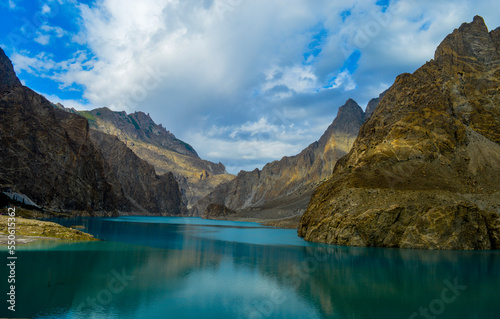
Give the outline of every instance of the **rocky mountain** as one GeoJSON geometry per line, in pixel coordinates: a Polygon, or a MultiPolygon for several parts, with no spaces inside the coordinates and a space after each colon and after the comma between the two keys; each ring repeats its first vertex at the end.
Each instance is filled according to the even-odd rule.
{"type": "Polygon", "coordinates": [[[6,91],[11,90],[22,85],[15,73],[11,61],[7,57],[4,52],[2,48],[0,48],[0,94],[6,91]]]}
{"type": "Polygon", "coordinates": [[[241,171],[234,180],[219,186],[207,196],[196,203],[190,213],[194,215],[216,217],[218,212],[212,212],[210,208],[215,207],[221,212],[220,205],[226,206],[227,209],[239,212],[239,216],[273,218],[300,217],[304,211],[310,198],[312,189],[321,181],[329,177],[337,160],[349,152],[363,122],[365,115],[361,107],[354,100],[350,99],[339,108],[337,116],[319,140],[313,143],[297,155],[290,157],[284,157],[280,160],[266,164],[262,170],[256,169],[250,172],[241,171]]]}
{"type": "Polygon", "coordinates": [[[124,143],[138,156],[154,166],[157,174],[164,174],[171,171],[177,179],[187,203],[188,207],[200,198],[206,195],[218,185],[233,179],[234,175],[228,174],[222,163],[214,163],[200,159],[195,150],[188,144],[178,139],[161,125],[157,125],[148,114],[137,112],[129,114],[125,112],[116,112],[106,108],[100,108],[89,111],[78,111],[66,108],[58,103],[54,107],[84,116],[89,122],[90,128],[115,136],[124,143]]]}
{"type": "Polygon", "coordinates": [[[382,98],[372,115],[363,125],[351,151],[337,162],[332,177],[317,188],[300,223],[299,235],[310,241],[344,245],[439,249],[500,249],[500,28],[489,32],[482,18],[476,16],[472,23],[465,23],[444,39],[435,52],[435,57],[412,74],[401,74],[382,98]]]}
{"type": "Polygon", "coordinates": [[[144,214],[151,213],[162,215],[180,215],[185,213],[182,201],[182,195],[178,184],[173,174],[169,172],[158,176],[153,166],[138,157],[135,153],[116,137],[96,130],[90,129],[90,138],[94,144],[98,147],[100,153],[105,160],[116,177],[119,184],[114,184],[115,188],[121,187],[127,200],[131,203],[133,211],[139,212],[144,214]]]}
{"type": "Polygon", "coordinates": [[[375,110],[376,106],[379,104],[380,100],[384,97],[388,90],[385,91],[379,95],[380,96],[369,101],[365,110],[365,112],[363,120],[366,121],[372,115],[375,110]]]}
{"type": "Polygon", "coordinates": [[[152,166],[141,160],[120,141],[111,139],[99,133],[95,134],[90,131],[88,123],[84,117],[54,108],[48,100],[26,87],[22,86],[15,74],[11,62],[0,48],[0,153],[0,187],[17,193],[24,194],[39,206],[50,210],[79,212],[83,214],[112,215],[121,212],[168,214],[181,214],[184,210],[179,186],[172,175],[157,176],[152,166]],[[107,139],[108,145],[96,143],[107,139]],[[145,199],[158,199],[147,204],[145,199]]]}

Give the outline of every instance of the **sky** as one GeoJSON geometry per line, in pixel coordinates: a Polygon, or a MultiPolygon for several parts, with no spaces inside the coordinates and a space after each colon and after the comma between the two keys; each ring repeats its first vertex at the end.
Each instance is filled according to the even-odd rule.
{"type": "Polygon", "coordinates": [[[24,84],[56,103],[82,110],[105,107],[118,111],[149,113],[156,123],[161,124],[178,138],[192,145],[202,158],[224,164],[230,173],[262,167],[265,163],[296,154],[320,137],[336,116],[338,109],[349,98],[354,98],[364,109],[368,101],[392,85],[397,75],[414,70],[433,58],[435,49],[445,37],[464,22],[471,22],[475,15],[482,15],[490,30],[500,26],[500,0],[421,0],[417,1],[389,0],[158,0],[102,0],[86,1],[64,0],[1,0],[0,5],[0,45],[12,60],[17,74],[24,84]]]}

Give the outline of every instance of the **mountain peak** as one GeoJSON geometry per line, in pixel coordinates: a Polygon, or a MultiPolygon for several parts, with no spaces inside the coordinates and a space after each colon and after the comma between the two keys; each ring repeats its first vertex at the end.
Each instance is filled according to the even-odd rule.
{"type": "Polygon", "coordinates": [[[463,24],[444,39],[435,52],[435,61],[443,66],[447,69],[452,66],[457,68],[464,72],[470,72],[488,69],[500,65],[500,58],[498,53],[500,40],[498,40],[495,32],[489,33],[483,18],[479,16],[475,16],[472,22],[463,24]]]}
{"type": "Polygon", "coordinates": [[[344,105],[339,108],[337,115],[331,127],[338,133],[342,132],[357,135],[359,128],[363,121],[364,116],[364,112],[357,102],[352,99],[348,99],[344,105]]]}
{"type": "Polygon", "coordinates": [[[473,22],[463,24],[444,39],[436,51],[436,60],[427,63],[413,73],[400,75],[377,107],[374,113],[364,124],[350,152],[337,162],[330,178],[316,189],[300,222],[299,235],[308,240],[340,245],[441,249],[500,249],[498,217],[499,196],[493,196],[499,192],[498,175],[500,168],[500,119],[498,108],[500,76],[499,69],[500,28],[489,33],[481,17],[475,17],[473,22]]]}
{"type": "Polygon", "coordinates": [[[350,98],[345,102],[345,104],[340,107],[338,112],[337,117],[341,117],[346,116],[347,113],[363,117],[364,113],[362,109],[356,101],[350,98]]]}
{"type": "Polygon", "coordinates": [[[22,85],[17,77],[12,64],[9,58],[5,54],[2,48],[0,48],[0,93],[7,89],[11,88],[18,85],[22,85]]]}
{"type": "Polygon", "coordinates": [[[342,107],[344,107],[355,108],[360,107],[356,101],[351,98],[349,98],[342,107]]]}
{"type": "MultiPolygon", "coordinates": [[[[474,24],[480,27],[482,27],[486,29],[487,31],[487,28],[484,20],[481,16],[477,15],[473,17],[473,22],[469,24],[474,24]]],[[[468,23],[463,23],[466,24],[468,23]]]]}
{"type": "Polygon", "coordinates": [[[150,117],[149,113],[147,114],[141,111],[137,111],[131,114],[128,116],[133,117],[142,124],[147,125],[151,125],[155,124],[151,117],[150,117]]]}

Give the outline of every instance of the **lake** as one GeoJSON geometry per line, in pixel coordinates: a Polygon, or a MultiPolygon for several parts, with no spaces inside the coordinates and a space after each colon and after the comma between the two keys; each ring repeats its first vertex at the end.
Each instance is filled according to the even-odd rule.
{"type": "MultiPolygon", "coordinates": [[[[8,312],[5,300],[0,310],[0,317],[43,318],[145,318],[411,318],[500,318],[500,251],[465,252],[461,251],[427,251],[395,249],[344,247],[307,243],[297,236],[296,230],[277,229],[252,223],[204,220],[199,218],[131,217],[113,218],[81,218],[56,220],[63,225],[85,225],[86,231],[103,240],[98,242],[41,241],[17,247],[16,284],[16,313],[8,312]]],[[[3,291],[6,297],[8,268],[3,265],[1,275],[3,291]]],[[[3,261],[7,260],[6,246],[1,250],[3,261]]]]}

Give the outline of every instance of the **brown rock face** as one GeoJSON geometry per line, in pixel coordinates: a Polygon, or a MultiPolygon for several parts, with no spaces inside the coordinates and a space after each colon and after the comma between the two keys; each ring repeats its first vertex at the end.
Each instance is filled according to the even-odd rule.
{"type": "Polygon", "coordinates": [[[381,101],[368,121],[363,125],[351,151],[337,163],[331,178],[317,188],[300,223],[298,234],[308,240],[344,245],[442,249],[499,249],[500,215],[500,84],[499,28],[489,33],[482,18],[476,16],[472,23],[463,25],[445,38],[436,51],[435,60],[429,62],[412,74],[401,74],[381,101]]]}
{"type": "Polygon", "coordinates": [[[312,189],[322,180],[330,176],[336,161],[350,150],[363,122],[364,113],[360,106],[350,98],[344,105],[340,107],[336,118],[319,140],[313,143],[296,156],[288,157],[266,164],[261,171],[257,169],[251,172],[241,171],[235,179],[219,186],[210,194],[196,203],[191,211],[192,215],[201,215],[209,204],[214,203],[226,206],[233,210],[240,211],[247,210],[246,217],[255,217],[258,210],[265,210],[274,209],[277,216],[267,216],[268,218],[285,217],[300,215],[304,212],[312,189]]]}
{"type": "Polygon", "coordinates": [[[188,144],[178,139],[171,133],[153,121],[148,114],[137,112],[130,114],[112,111],[107,108],[101,108],[88,111],[77,111],[58,104],[54,107],[73,113],[80,114],[88,119],[90,127],[104,133],[116,136],[123,142],[139,157],[154,166],[158,175],[172,172],[178,181],[188,206],[209,193],[218,185],[233,179],[234,175],[228,174],[222,163],[214,163],[200,159],[195,150],[188,144]]]}
{"type": "Polygon", "coordinates": [[[380,100],[384,97],[388,90],[385,91],[379,95],[379,97],[371,99],[368,103],[365,112],[364,117],[364,121],[368,120],[371,116],[375,110],[376,106],[379,104],[380,100]]]}
{"type": "Polygon", "coordinates": [[[230,209],[223,205],[213,203],[209,205],[208,205],[202,217],[207,219],[221,217],[228,217],[228,216],[236,214],[236,212],[230,209]]]}
{"type": "Polygon", "coordinates": [[[0,99],[0,150],[2,154],[0,161],[0,184],[4,187],[11,187],[19,192],[27,195],[39,205],[54,210],[78,210],[108,212],[124,208],[125,203],[120,195],[120,189],[113,189],[106,177],[106,165],[88,138],[88,127],[85,120],[75,115],[69,117],[65,112],[54,110],[49,102],[31,90],[18,86],[3,94],[0,99]]]}
{"type": "MultiPolygon", "coordinates": [[[[149,115],[142,112],[137,112],[129,114],[125,112],[114,112],[107,108],[103,107],[89,111],[75,111],[70,109],[69,111],[80,114],[88,119],[91,127],[105,133],[117,136],[121,136],[124,140],[129,142],[140,141],[175,152],[180,154],[199,159],[198,155],[194,149],[188,144],[176,138],[175,136],[160,125],[156,124],[149,115]]],[[[64,108],[60,103],[55,107],[64,108]]],[[[222,165],[222,171],[224,170],[222,165]]]]}
{"type": "Polygon", "coordinates": [[[119,184],[115,186],[121,187],[126,198],[131,204],[131,211],[145,213],[151,213],[164,216],[179,215],[185,213],[182,201],[182,195],[179,187],[172,173],[167,173],[160,176],[156,175],[154,168],[145,161],[141,159],[121,141],[117,137],[94,130],[90,130],[90,138],[99,149],[101,154],[113,172],[119,184]]]}
{"type": "MultiPolygon", "coordinates": [[[[62,211],[76,211],[101,215],[110,215],[119,211],[128,212],[136,212],[137,202],[141,202],[145,194],[153,193],[158,197],[166,197],[145,208],[155,213],[166,207],[174,212],[179,210],[180,197],[177,183],[170,177],[155,177],[153,167],[146,168],[143,173],[140,168],[124,167],[117,169],[109,166],[115,162],[105,160],[101,153],[106,153],[94,144],[90,137],[88,122],[84,117],[56,109],[44,97],[21,85],[15,74],[10,60],[0,51],[0,88],[0,129],[0,188],[10,188],[14,191],[25,194],[37,204],[51,210],[62,211]],[[136,191],[136,186],[127,185],[126,180],[143,182],[144,193],[136,191]],[[135,176],[127,175],[135,172],[135,176]],[[164,203],[169,202],[170,206],[164,203]]],[[[124,151],[124,159],[135,165],[141,166],[139,158],[124,151]]]]}
{"type": "Polygon", "coordinates": [[[12,88],[17,86],[21,86],[21,83],[17,77],[14,71],[11,61],[7,57],[2,49],[0,47],[0,94],[4,91],[12,88]]]}

